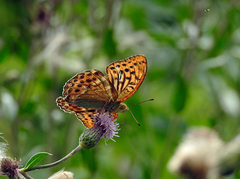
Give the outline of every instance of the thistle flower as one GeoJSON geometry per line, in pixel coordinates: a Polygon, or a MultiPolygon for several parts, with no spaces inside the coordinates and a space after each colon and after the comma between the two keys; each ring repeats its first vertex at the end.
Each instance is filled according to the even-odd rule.
{"type": "Polygon", "coordinates": [[[0,137],[0,138],[4,140],[6,142],[0,142],[0,171],[2,175],[5,175],[9,177],[7,178],[14,178],[18,179],[23,178],[23,177],[18,168],[19,168],[19,163],[15,160],[11,158],[6,156],[7,145],[8,145],[5,139],[1,136],[0,137]]]}
{"type": "Polygon", "coordinates": [[[73,173],[71,172],[66,171],[62,170],[59,171],[48,178],[49,179],[73,179],[73,173]]]}
{"type": "Polygon", "coordinates": [[[221,176],[231,175],[239,166],[240,160],[240,134],[237,135],[237,136],[228,143],[226,144],[224,148],[221,152],[221,154],[219,158],[217,167],[219,172],[221,176]]]}
{"type": "Polygon", "coordinates": [[[6,175],[10,178],[16,178],[18,179],[23,178],[23,177],[18,169],[19,167],[19,165],[17,161],[9,157],[6,157],[1,160],[1,162],[0,171],[5,175],[6,175]]]}
{"type": "Polygon", "coordinates": [[[92,128],[84,131],[81,135],[79,139],[79,142],[82,147],[88,149],[93,147],[98,143],[101,138],[105,138],[106,141],[105,142],[109,139],[110,139],[115,142],[116,141],[112,138],[115,136],[116,137],[120,137],[117,135],[119,130],[119,124],[114,122],[116,122],[116,119],[111,115],[109,115],[109,112],[102,112],[94,117],[96,122],[92,128]]]}
{"type": "Polygon", "coordinates": [[[168,164],[168,168],[171,172],[176,173],[180,175],[183,175],[188,178],[203,179],[209,178],[213,179],[218,177],[218,173],[215,169],[217,165],[219,156],[222,154],[220,153],[224,146],[224,142],[220,139],[217,133],[213,130],[209,128],[203,127],[197,127],[189,130],[187,134],[183,138],[181,143],[170,160],[168,164]]]}
{"type": "Polygon", "coordinates": [[[112,138],[115,137],[120,137],[117,135],[119,130],[120,130],[119,127],[119,123],[116,123],[117,118],[113,119],[115,118],[111,115],[109,117],[109,112],[104,113],[100,113],[96,118],[98,119],[98,121],[96,125],[100,127],[104,127],[105,134],[104,132],[103,137],[104,137],[106,141],[107,140],[111,139],[112,141],[117,142],[112,138]]]}

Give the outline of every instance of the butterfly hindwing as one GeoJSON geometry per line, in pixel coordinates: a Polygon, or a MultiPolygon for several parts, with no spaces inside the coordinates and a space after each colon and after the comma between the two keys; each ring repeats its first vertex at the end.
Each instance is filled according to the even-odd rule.
{"type": "Polygon", "coordinates": [[[58,106],[63,110],[66,112],[73,113],[74,113],[81,122],[88,128],[94,127],[93,126],[93,125],[95,121],[94,116],[96,116],[96,109],[92,108],[86,108],[80,107],[74,104],[68,102],[62,97],[58,97],[56,101],[58,106]]]}

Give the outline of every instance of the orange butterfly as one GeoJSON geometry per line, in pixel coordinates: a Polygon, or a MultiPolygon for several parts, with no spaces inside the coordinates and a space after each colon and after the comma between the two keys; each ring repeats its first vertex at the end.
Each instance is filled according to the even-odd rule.
{"type": "Polygon", "coordinates": [[[64,84],[62,95],[65,97],[58,97],[56,101],[59,107],[66,112],[74,113],[82,122],[87,128],[92,128],[95,121],[94,116],[96,116],[96,109],[98,113],[103,109],[110,112],[116,119],[118,112],[124,112],[130,109],[128,107],[125,103],[121,103],[134,94],[141,84],[145,77],[147,69],[147,62],[146,58],[142,55],[136,55],[120,61],[114,62],[108,65],[106,69],[107,77],[101,71],[94,69],[85,71],[76,75],[69,80],[64,84]]]}

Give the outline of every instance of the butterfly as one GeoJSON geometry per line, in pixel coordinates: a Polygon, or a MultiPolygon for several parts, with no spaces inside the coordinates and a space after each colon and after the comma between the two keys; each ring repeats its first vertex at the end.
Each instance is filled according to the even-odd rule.
{"type": "Polygon", "coordinates": [[[88,128],[92,128],[96,122],[94,117],[103,110],[107,111],[116,118],[119,112],[124,112],[129,110],[128,106],[123,102],[133,95],[139,87],[143,81],[145,77],[147,70],[147,59],[142,55],[135,55],[123,60],[117,61],[110,64],[106,67],[107,76],[97,69],[87,70],[82,73],[78,73],[66,82],[63,88],[62,97],[58,97],[56,101],[59,107],[66,112],[73,113],[80,119],[84,126],[88,128]]]}

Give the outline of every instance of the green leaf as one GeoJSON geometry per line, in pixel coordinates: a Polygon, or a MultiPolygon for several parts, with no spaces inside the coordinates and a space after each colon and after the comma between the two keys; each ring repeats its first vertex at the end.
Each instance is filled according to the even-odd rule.
{"type": "Polygon", "coordinates": [[[117,51],[116,45],[117,46],[116,42],[114,38],[114,33],[112,29],[107,29],[105,32],[104,36],[103,47],[104,52],[110,57],[112,57],[116,55],[117,51]]]}
{"type": "Polygon", "coordinates": [[[10,46],[6,45],[5,45],[1,48],[0,53],[0,65],[9,55],[10,57],[11,51],[10,50],[10,46]]]}
{"type": "Polygon", "coordinates": [[[49,155],[53,155],[52,154],[45,152],[41,152],[37,153],[30,158],[26,164],[24,169],[26,169],[34,167],[36,165],[43,159],[47,156],[49,155]]]}
{"type": "Polygon", "coordinates": [[[188,94],[187,85],[185,83],[184,79],[180,76],[179,75],[177,82],[174,93],[173,98],[172,105],[173,103],[173,108],[177,113],[182,111],[184,108],[187,100],[188,94]]]}

